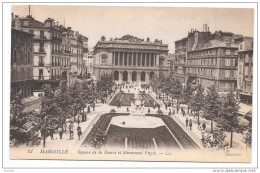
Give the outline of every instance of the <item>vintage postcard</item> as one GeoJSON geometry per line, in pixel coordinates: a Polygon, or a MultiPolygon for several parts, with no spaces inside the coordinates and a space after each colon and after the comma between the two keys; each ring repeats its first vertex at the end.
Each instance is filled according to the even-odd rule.
{"type": "Polygon", "coordinates": [[[249,8],[213,8],[105,6],[63,5],[12,5],[11,22],[11,58],[10,129],[10,159],[48,159],[71,160],[107,160],[164,161],[223,162],[251,162],[252,128],[252,116],[257,113],[252,111],[253,80],[254,38],[254,10],[249,8]]]}

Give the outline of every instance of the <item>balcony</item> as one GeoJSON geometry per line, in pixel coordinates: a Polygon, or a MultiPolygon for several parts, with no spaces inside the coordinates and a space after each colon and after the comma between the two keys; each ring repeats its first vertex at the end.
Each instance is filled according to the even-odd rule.
{"type": "Polygon", "coordinates": [[[62,52],[70,54],[72,52],[68,50],[66,50],[62,52]]]}
{"type": "Polygon", "coordinates": [[[38,76],[39,81],[40,80],[44,80],[44,76],[38,76]]]}
{"type": "Polygon", "coordinates": [[[33,53],[36,54],[46,54],[45,50],[43,49],[45,48],[39,48],[37,52],[37,50],[33,53]]]}
{"type": "Polygon", "coordinates": [[[43,67],[44,66],[44,62],[39,62],[38,65],[39,67],[43,67]]]}
{"type": "Polygon", "coordinates": [[[40,39],[47,39],[45,35],[40,35],[40,39]]]}
{"type": "Polygon", "coordinates": [[[60,68],[63,70],[70,70],[71,69],[71,65],[64,65],[60,68]]]}
{"type": "Polygon", "coordinates": [[[197,73],[192,73],[188,72],[187,74],[188,76],[197,77],[197,73]]]}

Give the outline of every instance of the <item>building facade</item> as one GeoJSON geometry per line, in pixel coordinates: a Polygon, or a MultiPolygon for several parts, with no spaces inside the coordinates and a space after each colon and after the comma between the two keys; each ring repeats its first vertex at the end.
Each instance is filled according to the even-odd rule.
{"type": "Polygon", "coordinates": [[[86,53],[85,64],[85,65],[87,69],[87,74],[89,75],[93,75],[93,70],[94,56],[94,52],[92,51],[90,51],[86,53]]]}
{"type": "Polygon", "coordinates": [[[238,68],[237,85],[237,89],[239,93],[238,96],[238,97],[242,103],[252,104],[252,98],[253,74],[253,38],[245,37],[243,41],[239,44],[238,55],[238,68]]]}
{"type": "Polygon", "coordinates": [[[77,32],[73,31],[70,27],[66,27],[61,25],[55,20],[50,18],[46,19],[43,23],[33,18],[33,17],[29,15],[26,17],[21,19],[21,29],[26,32],[36,35],[34,37],[33,50],[34,48],[34,57],[33,78],[35,82],[35,92],[36,94],[40,92],[43,84],[49,84],[54,87],[58,87],[60,80],[67,80],[67,85],[71,85],[77,78],[81,73],[83,65],[83,42],[86,37],[83,36],[77,32]]]}
{"type": "MultiPolygon", "coordinates": [[[[34,52],[34,58],[33,78],[35,82],[35,92],[40,91],[43,84],[46,83],[51,85],[58,88],[59,83],[62,78],[62,72],[68,69],[62,69],[62,63],[67,65],[69,61],[68,57],[62,57],[62,29],[54,19],[49,18],[44,21],[44,23],[38,21],[31,16],[28,15],[26,18],[21,18],[21,27],[23,31],[28,32],[34,34],[34,42],[33,46],[34,52]]],[[[63,79],[66,80],[66,78],[63,79]]]]}
{"type": "Polygon", "coordinates": [[[234,90],[236,88],[237,72],[237,46],[232,44],[221,44],[215,47],[211,47],[187,52],[187,81],[196,84],[196,85],[201,84],[205,88],[215,85],[218,92],[226,92],[230,90],[234,90]]]}
{"type": "Polygon", "coordinates": [[[100,42],[99,40],[94,49],[94,64],[93,68],[94,72],[94,75],[97,79],[105,75],[114,77],[112,78],[119,83],[136,82],[141,82],[143,83],[148,82],[154,77],[167,73],[168,69],[167,67],[167,63],[168,45],[162,43],[162,41],[157,39],[152,43],[148,37],[146,41],[130,35],[126,35],[121,38],[111,39],[108,42],[103,35],[100,42]]]}
{"type": "Polygon", "coordinates": [[[16,16],[12,18],[11,44],[11,101],[16,96],[19,91],[22,91],[23,97],[24,98],[29,97],[33,95],[33,90],[34,86],[33,79],[33,36],[35,35],[20,30],[20,24],[21,24],[20,20],[18,16],[16,16]]]}
{"type": "Polygon", "coordinates": [[[187,51],[190,51],[202,48],[204,44],[208,42],[208,41],[211,37],[211,33],[209,30],[209,26],[208,28],[206,24],[203,25],[203,30],[202,32],[195,29],[191,29],[191,32],[188,32],[188,36],[176,41],[175,42],[175,54],[174,73],[174,77],[179,80],[183,84],[187,82],[186,68],[187,60],[187,51]]]}

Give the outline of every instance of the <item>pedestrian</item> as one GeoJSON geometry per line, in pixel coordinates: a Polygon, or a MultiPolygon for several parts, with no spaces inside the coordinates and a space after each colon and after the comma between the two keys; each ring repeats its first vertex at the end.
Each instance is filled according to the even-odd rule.
{"type": "Polygon", "coordinates": [[[206,126],[205,121],[202,125],[203,130],[205,130],[206,126]]]}
{"type": "Polygon", "coordinates": [[[172,114],[175,115],[175,109],[173,108],[172,114]]]}
{"type": "Polygon", "coordinates": [[[186,127],[188,127],[188,122],[189,122],[188,118],[186,118],[186,127]]]}
{"type": "Polygon", "coordinates": [[[129,108],[127,106],[127,112],[129,112],[129,108]]]}
{"type": "Polygon", "coordinates": [[[201,130],[202,129],[200,124],[199,126],[198,124],[198,130],[201,130]]]}
{"type": "Polygon", "coordinates": [[[189,125],[191,131],[192,129],[192,120],[190,118],[189,125]]]}
{"type": "Polygon", "coordinates": [[[88,104],[88,113],[90,113],[90,104],[88,104]]]}
{"type": "Polygon", "coordinates": [[[50,129],[50,134],[51,140],[54,140],[53,133],[54,135],[54,130],[52,129],[50,129]]]}
{"type": "Polygon", "coordinates": [[[168,115],[171,116],[171,109],[169,109],[169,111],[168,115]]]}
{"type": "Polygon", "coordinates": [[[60,138],[61,140],[62,138],[62,136],[63,134],[61,126],[58,127],[58,131],[60,138]]]}
{"type": "Polygon", "coordinates": [[[119,100],[119,108],[121,108],[121,102],[119,100]]]}
{"type": "Polygon", "coordinates": [[[165,105],[166,111],[168,107],[167,103],[166,102],[165,105]]]}
{"type": "Polygon", "coordinates": [[[78,140],[80,140],[80,137],[82,133],[80,125],[79,127],[78,125],[77,130],[78,140]]]}
{"type": "Polygon", "coordinates": [[[150,109],[148,107],[148,114],[150,114],[150,109]]]}
{"type": "Polygon", "coordinates": [[[95,111],[95,102],[92,103],[93,111],[95,111]]]}
{"type": "Polygon", "coordinates": [[[67,126],[66,121],[63,125],[63,129],[66,134],[67,134],[67,126]]]}
{"type": "Polygon", "coordinates": [[[80,116],[79,114],[78,117],[78,122],[77,120],[79,126],[80,120],[79,116],[80,116]]]}
{"type": "Polygon", "coordinates": [[[179,105],[177,103],[177,115],[179,111],[179,105]]]}
{"type": "Polygon", "coordinates": [[[182,106],[181,111],[183,115],[183,118],[185,116],[185,112],[183,108],[182,106]]]}
{"type": "Polygon", "coordinates": [[[69,129],[70,137],[71,141],[73,138],[73,126],[72,121],[69,125],[69,129]]]}

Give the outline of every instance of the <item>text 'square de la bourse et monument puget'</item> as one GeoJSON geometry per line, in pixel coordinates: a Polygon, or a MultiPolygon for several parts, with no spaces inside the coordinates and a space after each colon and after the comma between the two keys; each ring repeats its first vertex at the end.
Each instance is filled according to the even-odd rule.
{"type": "Polygon", "coordinates": [[[103,36],[101,37],[101,41],[99,41],[94,48],[94,75],[98,79],[103,76],[112,76],[114,80],[120,83],[128,83],[135,82],[148,83],[151,79],[159,76],[159,74],[167,74],[167,62],[168,46],[167,44],[163,44],[161,40],[156,39],[152,43],[148,37],[146,41],[142,39],[130,35],[126,35],[121,38],[117,38],[108,40],[103,36]]]}

